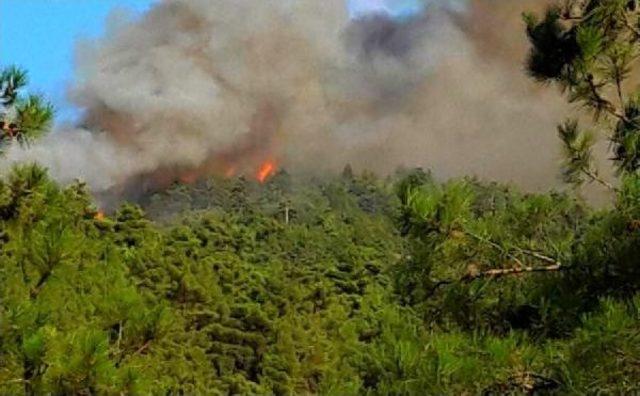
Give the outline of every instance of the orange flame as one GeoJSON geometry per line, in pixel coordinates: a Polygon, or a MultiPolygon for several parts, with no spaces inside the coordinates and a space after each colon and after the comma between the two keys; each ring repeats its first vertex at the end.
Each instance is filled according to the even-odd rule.
{"type": "Polygon", "coordinates": [[[181,175],[180,175],[179,179],[182,184],[193,184],[197,181],[198,177],[198,173],[195,171],[188,171],[190,172],[186,172],[181,175]]]}
{"type": "Polygon", "coordinates": [[[98,210],[94,216],[94,219],[98,221],[103,221],[105,219],[105,215],[103,211],[99,210],[99,212],[98,210]]]}
{"type": "Polygon", "coordinates": [[[266,160],[260,167],[256,175],[257,180],[261,183],[264,183],[268,178],[274,174],[276,170],[276,166],[275,162],[271,160],[266,160]]]}
{"type": "Polygon", "coordinates": [[[236,172],[236,170],[235,166],[231,165],[232,166],[228,166],[224,172],[224,176],[227,178],[230,178],[234,176],[236,172]]]}

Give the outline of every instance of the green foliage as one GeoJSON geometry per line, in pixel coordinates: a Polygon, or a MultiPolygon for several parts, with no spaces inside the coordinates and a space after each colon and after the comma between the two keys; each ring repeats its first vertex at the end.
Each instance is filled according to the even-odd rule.
{"type": "MultiPolygon", "coordinates": [[[[633,76],[636,69],[635,61],[640,53],[640,10],[636,1],[618,0],[570,0],[550,7],[542,20],[531,14],[524,15],[528,37],[532,45],[528,60],[527,68],[532,77],[539,81],[557,83],[566,94],[569,102],[580,104],[593,116],[598,130],[604,131],[611,144],[613,154],[612,159],[620,173],[635,173],[640,167],[638,92],[633,76]]],[[[590,148],[593,143],[591,135],[577,132],[577,124],[570,122],[559,128],[567,158],[565,174],[567,181],[580,184],[585,176],[613,190],[613,187],[598,177],[593,165],[590,148]]]]}
{"type": "Polygon", "coordinates": [[[17,100],[18,94],[18,90],[26,86],[28,82],[27,74],[25,70],[20,69],[15,66],[11,66],[4,69],[0,74],[0,90],[1,94],[0,97],[3,106],[10,106],[17,100]]]}
{"type": "Polygon", "coordinates": [[[464,179],[440,184],[420,170],[399,172],[395,179],[381,180],[369,173],[319,181],[298,180],[284,173],[262,186],[248,180],[208,180],[192,187],[178,186],[149,200],[147,207],[161,219],[154,220],[139,206],[126,204],[106,218],[96,218],[92,200],[81,183],[59,188],[39,166],[16,167],[0,184],[0,394],[442,394],[631,393],[638,390],[637,338],[640,273],[637,269],[640,183],[635,175],[624,176],[615,210],[591,212],[577,201],[561,194],[527,195],[504,186],[464,179]],[[494,269],[549,266],[548,259],[564,263],[559,271],[484,276],[494,269]],[[295,215],[287,220],[278,209],[283,201],[295,215]]]}
{"type": "MultiPolygon", "coordinates": [[[[583,208],[571,198],[555,194],[546,196],[526,195],[497,187],[485,186],[473,181],[456,181],[441,185],[428,184],[412,189],[405,204],[411,214],[407,240],[412,244],[412,256],[396,269],[396,283],[403,299],[416,307],[426,320],[436,325],[452,325],[469,330],[489,329],[501,333],[513,328],[525,328],[540,334],[556,334],[567,331],[561,323],[553,322],[546,316],[547,300],[551,298],[561,299],[563,293],[571,292],[557,287],[554,274],[519,276],[506,277],[496,286],[492,277],[483,277],[479,275],[495,270],[545,267],[549,264],[566,262],[574,246],[576,230],[582,227],[583,208]],[[552,283],[556,285],[552,294],[548,293],[552,283]]],[[[557,316],[557,320],[563,321],[569,317],[557,316]]]]}
{"type": "Polygon", "coordinates": [[[15,140],[22,144],[27,144],[47,132],[51,128],[54,114],[53,106],[38,95],[29,95],[25,97],[20,93],[28,83],[27,72],[21,69],[13,66],[6,68],[0,72],[0,147],[15,140]]]}
{"type": "Polygon", "coordinates": [[[18,124],[19,132],[16,137],[20,143],[26,143],[30,140],[38,138],[49,129],[50,129],[54,113],[52,105],[44,101],[40,96],[30,94],[27,98],[16,103],[15,109],[16,119],[18,124]]]}
{"type": "Polygon", "coordinates": [[[638,126],[640,126],[640,97],[636,96],[627,101],[624,112],[626,118],[617,123],[613,135],[612,140],[615,145],[614,159],[621,170],[632,171],[640,168],[640,135],[638,132],[638,126]]]}
{"type": "Polygon", "coordinates": [[[561,10],[557,7],[550,7],[545,14],[544,19],[540,20],[533,14],[525,14],[524,19],[526,24],[528,37],[532,45],[528,60],[528,70],[532,77],[540,81],[552,80],[562,82],[570,72],[570,65],[579,55],[580,50],[576,42],[574,30],[565,30],[561,22],[561,10]]]}
{"type": "Polygon", "coordinates": [[[593,157],[592,150],[594,143],[594,138],[591,133],[580,131],[577,120],[567,120],[565,123],[558,126],[558,134],[562,142],[565,160],[563,168],[563,181],[577,185],[583,184],[585,175],[590,176],[597,177],[596,171],[592,170],[593,162],[593,157]]]}

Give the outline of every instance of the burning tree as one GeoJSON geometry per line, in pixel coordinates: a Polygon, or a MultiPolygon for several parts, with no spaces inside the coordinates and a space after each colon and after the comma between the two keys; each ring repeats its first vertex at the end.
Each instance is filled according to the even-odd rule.
{"type": "MultiPolygon", "coordinates": [[[[529,39],[532,45],[527,63],[528,72],[536,80],[558,84],[571,103],[579,104],[594,117],[594,129],[603,132],[609,139],[613,153],[613,160],[620,175],[637,172],[640,168],[640,92],[636,87],[638,81],[635,63],[640,53],[640,8],[637,0],[567,0],[561,5],[554,5],[548,8],[542,20],[532,14],[524,14],[529,39]]],[[[585,179],[600,183],[610,189],[615,188],[599,176],[593,160],[594,133],[589,130],[582,130],[576,120],[568,120],[557,128],[566,154],[564,174],[566,180],[580,185],[585,179]]]]}
{"type": "Polygon", "coordinates": [[[30,94],[25,96],[21,95],[21,91],[28,83],[27,72],[17,67],[13,66],[6,68],[0,72],[0,146],[3,146],[15,140],[22,144],[26,144],[30,141],[40,136],[50,128],[54,113],[53,106],[38,95],[30,94]]]}

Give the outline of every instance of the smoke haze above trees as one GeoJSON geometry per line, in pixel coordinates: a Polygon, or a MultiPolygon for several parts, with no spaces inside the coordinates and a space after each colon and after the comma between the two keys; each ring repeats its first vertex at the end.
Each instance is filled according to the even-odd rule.
{"type": "Polygon", "coordinates": [[[558,152],[553,130],[567,109],[554,91],[533,89],[522,72],[525,49],[510,37],[524,37],[519,13],[545,1],[510,2],[470,1],[462,7],[460,2],[428,2],[422,14],[399,18],[384,14],[363,15],[351,20],[342,1],[314,2],[185,1],[173,0],[160,3],[139,21],[130,21],[123,15],[113,14],[105,37],[95,42],[80,42],[77,52],[77,79],[70,93],[72,100],[87,112],[81,128],[62,129],[27,149],[15,146],[8,150],[5,165],[21,160],[38,160],[60,181],[84,178],[96,191],[121,190],[132,180],[146,185],[163,184],[186,174],[235,173],[253,172],[266,158],[299,172],[339,170],[347,163],[385,173],[401,165],[429,167],[443,177],[468,174],[520,183],[529,188],[546,188],[556,183],[558,152]],[[501,15],[510,22],[496,25],[496,15],[501,15]]]}

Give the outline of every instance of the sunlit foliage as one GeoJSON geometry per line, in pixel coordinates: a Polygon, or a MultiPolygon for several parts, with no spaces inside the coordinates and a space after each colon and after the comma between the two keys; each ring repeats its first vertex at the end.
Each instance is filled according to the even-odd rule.
{"type": "Polygon", "coordinates": [[[325,181],[296,180],[283,173],[263,185],[246,180],[207,180],[190,187],[178,186],[149,200],[146,210],[129,204],[100,219],[83,184],[61,187],[52,182],[42,168],[27,166],[15,169],[0,185],[0,394],[144,394],[155,393],[218,394],[420,394],[580,392],[596,390],[625,393],[639,388],[637,332],[639,318],[636,220],[640,215],[638,179],[626,178],[615,209],[593,213],[576,200],[560,194],[528,195],[503,186],[462,179],[441,184],[422,171],[405,171],[386,181],[369,174],[348,174],[325,181]],[[490,272],[530,267],[541,272],[490,272]],[[283,204],[291,213],[287,220],[282,212],[283,204]]]}

